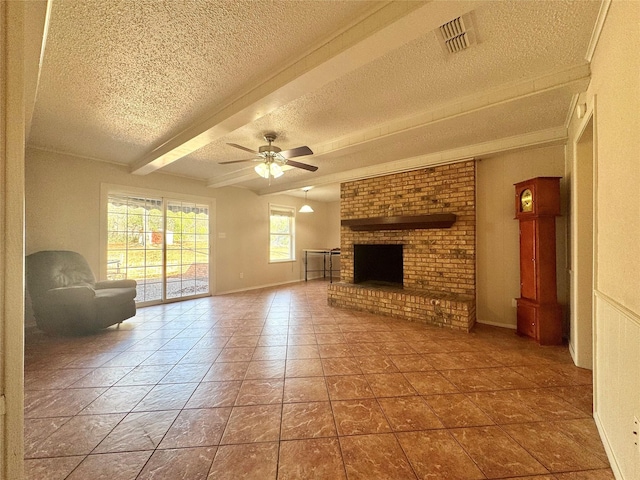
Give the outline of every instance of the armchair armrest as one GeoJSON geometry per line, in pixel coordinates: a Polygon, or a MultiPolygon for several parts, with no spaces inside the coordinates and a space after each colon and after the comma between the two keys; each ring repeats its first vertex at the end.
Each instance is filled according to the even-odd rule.
{"type": "Polygon", "coordinates": [[[92,300],[95,296],[95,291],[89,286],[81,285],[83,286],[76,286],[62,287],[48,290],[41,299],[52,304],[81,304],[92,300]]]}
{"type": "Polygon", "coordinates": [[[121,280],[112,280],[100,281],[95,283],[95,289],[118,288],[136,288],[137,284],[136,280],[126,279],[121,280]]]}

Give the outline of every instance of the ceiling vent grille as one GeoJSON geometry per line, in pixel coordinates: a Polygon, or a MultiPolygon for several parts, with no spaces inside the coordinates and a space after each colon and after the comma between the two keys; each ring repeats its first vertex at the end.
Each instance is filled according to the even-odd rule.
{"type": "Polygon", "coordinates": [[[438,30],[439,34],[437,35],[444,52],[448,54],[456,53],[466,49],[476,42],[475,30],[472,15],[466,14],[450,21],[440,26],[438,30]]]}

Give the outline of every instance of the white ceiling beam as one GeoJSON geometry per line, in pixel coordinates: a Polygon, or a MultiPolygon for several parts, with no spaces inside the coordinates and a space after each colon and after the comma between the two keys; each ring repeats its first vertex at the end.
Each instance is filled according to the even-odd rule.
{"type": "Polygon", "coordinates": [[[280,107],[339,78],[421,36],[453,18],[473,9],[474,1],[462,2],[390,2],[351,28],[346,30],[263,83],[238,97],[222,108],[201,119],[142,158],[132,164],[131,173],[144,175],[164,167],[229,133],[270,113],[280,107]]]}
{"type": "MultiPolygon", "coordinates": [[[[389,140],[394,136],[408,131],[426,127],[433,124],[521,99],[555,90],[567,90],[574,94],[584,92],[588,86],[591,72],[588,64],[583,64],[543,76],[508,85],[486,92],[482,95],[476,95],[429,110],[407,119],[397,120],[356,132],[320,145],[314,145],[314,154],[312,158],[316,159],[324,155],[364,148],[380,140],[389,140]]],[[[227,186],[254,179],[254,175],[248,175],[243,172],[233,172],[220,179],[210,179],[208,186],[213,187],[227,186]]],[[[433,155],[416,157],[417,167],[425,166],[420,159],[427,158],[434,158],[433,155]]],[[[527,144],[529,136],[513,137],[508,142],[516,141],[518,145],[521,137],[527,144]]],[[[379,176],[388,173],[379,169],[384,167],[376,166],[371,167],[379,176]]],[[[276,192],[274,188],[261,190],[260,194],[276,192]]],[[[557,139],[557,131],[552,129],[552,140],[557,139]]],[[[469,157],[469,153],[465,153],[461,158],[469,157]]],[[[313,183],[317,185],[316,179],[322,177],[314,177],[313,183]]],[[[542,144],[548,140],[543,136],[542,144]]],[[[310,183],[308,178],[305,182],[310,183]]]]}
{"type": "Polygon", "coordinates": [[[426,155],[418,156],[350,170],[335,173],[323,176],[315,177],[311,183],[308,179],[287,184],[285,188],[273,186],[258,191],[257,195],[270,195],[284,193],[297,190],[310,185],[316,186],[333,184],[391,174],[428,167],[458,162],[464,160],[511,151],[551,145],[557,145],[565,143],[568,137],[567,129],[562,126],[477,144],[426,155]]]}
{"type": "MultiPolygon", "coordinates": [[[[487,109],[534,95],[556,90],[567,90],[573,94],[584,92],[588,86],[590,78],[590,68],[588,64],[583,64],[539,77],[508,85],[440,106],[436,109],[428,110],[410,118],[392,121],[338,138],[326,143],[314,146],[314,160],[324,155],[332,154],[348,150],[352,151],[369,147],[376,142],[383,140],[392,140],[392,137],[409,131],[427,127],[431,125],[457,117],[487,109]]],[[[212,187],[227,186],[253,179],[253,175],[247,175],[243,172],[235,172],[225,176],[222,183],[217,179],[210,179],[208,186],[212,187]]]]}
{"type": "Polygon", "coordinates": [[[387,140],[394,135],[421,128],[446,120],[476,112],[528,97],[556,90],[567,90],[574,94],[586,91],[590,80],[590,68],[588,64],[582,64],[539,77],[507,85],[449,103],[442,105],[435,109],[430,109],[412,117],[399,120],[393,120],[387,123],[356,132],[319,145],[314,145],[314,158],[383,139],[387,140]]]}

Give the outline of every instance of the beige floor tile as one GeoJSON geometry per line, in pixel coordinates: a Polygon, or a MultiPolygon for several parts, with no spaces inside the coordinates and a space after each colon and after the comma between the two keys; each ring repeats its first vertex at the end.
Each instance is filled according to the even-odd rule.
{"type": "Polygon", "coordinates": [[[497,424],[505,424],[540,421],[543,418],[517,400],[517,395],[510,391],[497,391],[493,392],[485,392],[468,394],[468,398],[485,413],[497,424]]]}
{"type": "Polygon", "coordinates": [[[376,397],[387,397],[410,396],[415,395],[416,391],[401,373],[386,373],[382,374],[369,374],[365,376],[373,392],[376,397]]]}
{"type": "Polygon", "coordinates": [[[242,381],[221,381],[219,382],[204,382],[200,383],[186,404],[185,408],[210,408],[228,406],[234,406],[242,381]]]}
{"type": "Polygon", "coordinates": [[[103,393],[108,389],[101,387],[99,388],[88,388],[57,390],[39,390],[25,391],[25,418],[35,418],[71,416],[76,415],[99,397],[103,393]]]}
{"type": "Polygon", "coordinates": [[[163,449],[208,446],[218,445],[228,421],[231,411],[231,407],[224,407],[220,408],[200,409],[190,409],[181,411],[167,432],[159,446],[163,449]]]}
{"type": "Polygon", "coordinates": [[[422,356],[418,354],[403,354],[399,355],[390,355],[390,358],[393,363],[400,372],[427,371],[434,370],[434,367],[422,356]]]}
{"type": "Polygon", "coordinates": [[[284,386],[284,395],[283,400],[285,403],[300,402],[327,401],[329,400],[326,382],[324,377],[290,377],[285,379],[284,386]]]}
{"type": "Polygon", "coordinates": [[[362,372],[357,361],[353,358],[344,358],[324,358],[321,360],[325,377],[326,376],[341,375],[355,375],[362,374],[362,372]]]}
{"type": "Polygon", "coordinates": [[[294,440],[281,442],[280,448],[278,470],[278,480],[284,480],[311,479],[311,478],[339,480],[346,479],[346,475],[341,453],[337,438],[325,438],[321,439],[294,440]]]}
{"type": "Polygon", "coordinates": [[[24,419],[24,440],[25,458],[31,458],[36,450],[38,445],[73,417],[53,417],[49,418],[24,419]]]}
{"type": "Polygon", "coordinates": [[[323,370],[322,361],[319,359],[291,359],[286,361],[286,366],[285,377],[308,377],[323,376],[323,370]]]}
{"type": "Polygon", "coordinates": [[[387,418],[391,427],[395,431],[403,431],[422,430],[444,428],[442,423],[423,398],[418,396],[408,396],[406,397],[384,398],[378,398],[378,402],[387,418]]]}
{"type": "Polygon", "coordinates": [[[363,435],[343,437],[339,438],[343,455],[343,459],[349,480],[364,480],[379,479],[402,480],[415,479],[416,477],[402,449],[393,434],[381,434],[377,435],[363,435]]]}
{"type": "Polygon", "coordinates": [[[277,469],[279,445],[277,441],[269,443],[256,443],[236,445],[225,445],[218,447],[214,460],[209,473],[208,480],[275,480],[277,475],[277,469]]]}
{"type": "Polygon", "coordinates": [[[233,407],[231,414],[222,438],[219,444],[231,444],[261,442],[275,441],[279,440],[281,417],[281,405],[259,405],[255,406],[249,406],[233,407]]]}
{"type": "Polygon", "coordinates": [[[69,475],[86,456],[69,456],[67,457],[58,457],[29,459],[25,460],[24,470],[25,474],[25,479],[52,480],[65,480],[69,475]]]}
{"type": "Polygon", "coordinates": [[[224,381],[243,380],[245,376],[250,362],[215,362],[204,376],[203,381],[207,382],[224,381]]]}
{"type": "Polygon", "coordinates": [[[395,373],[399,371],[391,359],[388,355],[373,355],[371,356],[361,356],[355,357],[357,362],[363,373],[367,374],[382,373],[395,373]]]}
{"type": "Polygon", "coordinates": [[[164,384],[154,386],[144,398],[134,407],[133,411],[153,411],[170,410],[183,408],[197,387],[198,383],[189,383],[187,384],[164,384]]]}
{"type": "Polygon", "coordinates": [[[111,387],[82,411],[82,414],[126,413],[132,411],[141,400],[152,390],[153,386],[149,385],[135,385],[133,386],[117,386],[111,387]]]}
{"type": "Polygon", "coordinates": [[[245,379],[279,379],[284,377],[285,369],[285,360],[254,360],[249,363],[245,377],[245,379]]]}
{"type": "Polygon", "coordinates": [[[250,361],[254,353],[255,348],[251,347],[229,347],[225,346],[225,347],[216,358],[215,362],[235,362],[250,361]]]}
{"type": "Polygon", "coordinates": [[[551,472],[563,472],[577,470],[602,469],[609,467],[608,463],[584,445],[564,433],[552,424],[542,422],[540,423],[528,423],[503,426],[504,430],[551,472]]]}
{"type": "Polygon", "coordinates": [[[86,457],[67,479],[70,480],[84,480],[88,479],[97,480],[134,480],[140,472],[152,454],[152,451],[145,451],[141,452],[131,452],[100,454],[90,455],[86,457]]]}
{"type": "Polygon", "coordinates": [[[423,397],[441,421],[446,428],[452,428],[491,425],[496,423],[471,401],[468,397],[463,394],[446,394],[442,395],[433,395],[423,397]]]}
{"type": "Polygon", "coordinates": [[[378,403],[375,399],[360,399],[354,400],[333,401],[332,405],[337,431],[339,435],[355,435],[390,432],[391,428],[388,423],[383,412],[378,403]]]}
{"type": "Polygon", "coordinates": [[[174,410],[172,411],[150,412],[130,413],[110,432],[94,450],[93,453],[108,453],[145,450],[152,450],[158,447],[158,446],[178,415],[179,411],[174,410]]]}
{"type": "Polygon", "coordinates": [[[495,426],[457,429],[452,430],[451,434],[462,446],[478,466],[488,478],[500,478],[539,474],[549,474],[548,470],[543,466],[499,427],[495,426]]]}
{"type": "Polygon", "coordinates": [[[283,405],[281,431],[281,440],[287,440],[337,436],[333,414],[330,402],[312,402],[310,403],[291,403],[283,405]]]}
{"type": "Polygon", "coordinates": [[[256,380],[243,380],[235,402],[235,406],[248,405],[275,404],[282,404],[284,381],[272,379],[260,379],[256,380]]]}
{"type": "Polygon", "coordinates": [[[124,417],[124,414],[106,414],[104,415],[96,415],[76,416],[72,418],[32,449],[32,457],[49,457],[83,455],[89,454],[111,431],[124,417]]]}
{"type": "Polygon", "coordinates": [[[415,390],[422,395],[426,395],[450,393],[458,393],[458,389],[439,372],[433,371],[428,371],[424,372],[408,372],[403,374],[404,376],[415,390]]]}
{"type": "Polygon", "coordinates": [[[357,399],[362,398],[372,398],[374,395],[364,375],[347,375],[343,376],[338,376],[326,377],[327,387],[331,400],[357,399]]]}
{"type": "Polygon", "coordinates": [[[469,480],[486,478],[472,460],[447,430],[432,430],[416,432],[405,432],[397,434],[398,440],[419,478],[452,478],[469,480]]]}

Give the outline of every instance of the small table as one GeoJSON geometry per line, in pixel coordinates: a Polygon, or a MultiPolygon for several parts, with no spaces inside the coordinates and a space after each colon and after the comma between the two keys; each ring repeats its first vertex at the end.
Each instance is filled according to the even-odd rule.
{"type": "Polygon", "coordinates": [[[340,250],[330,249],[303,249],[304,254],[305,276],[305,283],[308,279],[308,272],[312,272],[323,271],[323,278],[326,278],[327,268],[327,256],[329,259],[329,266],[328,270],[330,275],[330,283],[332,283],[333,273],[333,256],[340,255],[340,250]],[[308,254],[315,255],[323,255],[323,266],[322,270],[308,270],[308,254]]]}

